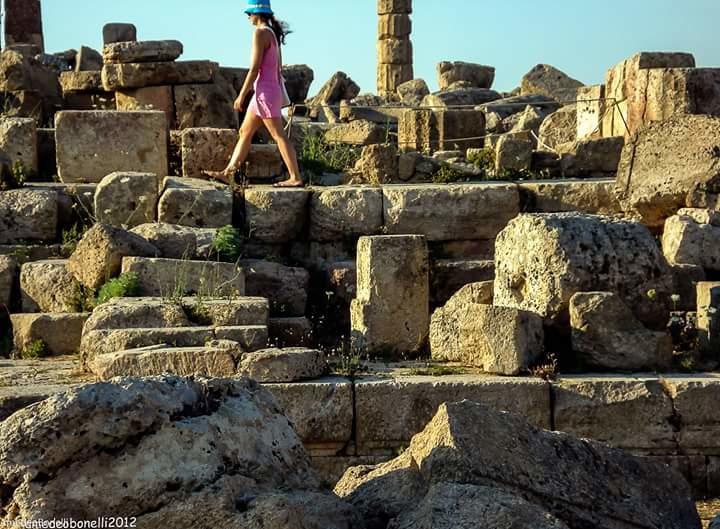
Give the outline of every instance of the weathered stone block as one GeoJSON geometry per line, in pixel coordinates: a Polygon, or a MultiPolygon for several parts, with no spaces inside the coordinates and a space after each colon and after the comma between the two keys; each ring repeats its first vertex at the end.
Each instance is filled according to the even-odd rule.
{"type": "Polygon", "coordinates": [[[410,16],[407,14],[387,14],[378,16],[378,39],[394,38],[409,37],[412,31],[412,22],[410,16]]]}
{"type": "Polygon", "coordinates": [[[720,423],[717,419],[716,406],[717,399],[720,395],[720,379],[712,374],[707,375],[672,375],[662,378],[665,386],[673,401],[675,413],[681,420],[681,426],[677,435],[678,441],[678,448],[684,453],[717,453],[716,444],[720,423]]]}
{"type": "Polygon", "coordinates": [[[56,192],[21,189],[17,190],[0,192],[0,244],[11,244],[30,241],[40,241],[51,242],[57,238],[58,226],[58,197],[56,192]]]}
{"type": "Polygon", "coordinates": [[[182,133],[182,164],[183,176],[187,178],[201,178],[203,170],[220,170],[224,169],[238,140],[238,132],[232,129],[198,128],[186,128],[182,133]]]}
{"type": "Polygon", "coordinates": [[[174,40],[163,40],[161,41],[132,41],[109,43],[105,44],[103,50],[102,57],[105,63],[130,63],[161,62],[174,61],[183,54],[183,46],[181,42],[174,40]]]}
{"type": "Polygon", "coordinates": [[[178,129],[209,127],[224,129],[238,128],[238,120],[233,109],[233,103],[237,95],[233,87],[223,79],[217,77],[213,84],[190,84],[174,86],[175,123],[178,129]]]}
{"type": "Polygon", "coordinates": [[[116,172],[105,177],[98,186],[95,195],[95,215],[98,222],[128,229],[147,223],[152,222],[157,218],[158,188],[158,175],[146,173],[116,172]]]}
{"type": "Polygon", "coordinates": [[[195,347],[202,346],[215,338],[213,329],[209,327],[183,327],[161,328],[146,328],[140,327],[125,329],[105,329],[82,332],[81,350],[86,364],[98,355],[110,354],[140,348],[162,345],[176,347],[195,347]]]}
{"type": "Polygon", "coordinates": [[[409,81],[402,84],[397,87],[397,92],[403,103],[409,106],[419,106],[421,103],[424,97],[430,94],[430,92],[426,82],[422,79],[416,79],[409,81]]]}
{"type": "MultiPolygon", "coordinates": [[[[392,145],[367,145],[362,148],[361,155],[354,168],[356,174],[353,178],[354,182],[363,183],[374,185],[396,182],[399,176],[399,161],[396,147],[392,145]]],[[[411,178],[414,173],[414,166],[411,173],[407,178],[411,178]]]]}
{"type": "Polygon", "coordinates": [[[509,171],[526,171],[530,169],[532,164],[532,155],[535,145],[533,140],[519,135],[509,134],[500,137],[495,149],[495,168],[496,172],[509,171]]]}
{"type": "Polygon", "coordinates": [[[714,282],[700,282],[697,286],[697,322],[699,334],[699,340],[701,349],[708,353],[715,355],[720,351],[720,283],[714,282]]]}
{"type": "MultiPolygon", "coordinates": [[[[468,87],[463,86],[461,82],[455,84],[455,88],[437,92],[425,97],[421,106],[435,108],[447,108],[457,106],[479,106],[500,99],[501,95],[497,92],[493,90],[480,88],[468,87]]],[[[464,112],[471,112],[467,108],[464,112]]]]}
{"type": "Polygon", "coordinates": [[[470,240],[477,239],[493,239],[519,212],[519,194],[516,186],[508,184],[461,184],[457,185],[423,185],[383,186],[383,200],[385,228],[388,234],[412,234],[423,235],[430,241],[470,240]],[[437,222],[440,217],[444,222],[437,222]]]}
{"type": "Polygon", "coordinates": [[[169,177],[164,180],[163,189],[158,206],[158,222],[204,228],[218,228],[232,224],[233,196],[228,186],[197,179],[169,177]]]}
{"type": "Polygon", "coordinates": [[[75,60],[75,71],[79,72],[84,71],[100,71],[103,66],[103,57],[98,51],[92,48],[84,46],[81,46],[78,51],[75,60]]]}
{"type": "Polygon", "coordinates": [[[177,62],[158,62],[115,64],[105,64],[102,71],[103,85],[106,91],[115,91],[122,88],[139,88],[149,86],[157,86],[204,83],[209,83],[218,72],[218,63],[207,61],[179,61],[177,62]]]}
{"type": "Polygon", "coordinates": [[[13,314],[11,318],[13,330],[13,341],[15,350],[21,353],[28,347],[39,341],[45,345],[47,355],[69,355],[76,354],[80,349],[81,336],[84,323],[88,318],[90,314],[13,314]]]}
{"type": "Polygon", "coordinates": [[[710,218],[703,219],[697,215],[709,210],[681,209],[677,214],[666,220],[662,241],[663,252],[670,263],[694,265],[713,271],[720,271],[720,219],[711,222],[710,218]]]}
{"type": "Polygon", "coordinates": [[[578,137],[578,108],[577,104],[574,104],[565,106],[558,110],[548,115],[542,122],[539,129],[538,141],[540,150],[544,150],[548,148],[553,149],[560,145],[567,143],[576,141],[578,137]]]}
{"type": "Polygon", "coordinates": [[[320,351],[308,349],[295,348],[293,349],[267,349],[243,355],[238,366],[238,374],[251,378],[262,383],[274,383],[293,382],[320,377],[326,370],[326,365],[324,356],[320,351]]]}
{"type": "Polygon", "coordinates": [[[245,352],[255,352],[267,348],[269,343],[268,327],[263,325],[254,325],[252,326],[242,326],[220,327],[214,328],[214,334],[216,339],[237,342],[245,352]]]}
{"type": "Polygon", "coordinates": [[[288,95],[292,103],[299,104],[304,103],[307,99],[310,87],[314,79],[314,71],[308,66],[303,64],[301,65],[284,65],[282,69],[282,75],[285,80],[285,84],[288,95]]]}
{"type": "Polygon", "coordinates": [[[120,90],[115,92],[116,107],[118,111],[161,111],[166,114],[169,129],[175,129],[175,106],[173,96],[173,86],[154,86],[141,88],[120,90]]]}
{"type": "Polygon", "coordinates": [[[496,239],[495,262],[496,266],[495,303],[538,313],[559,330],[569,330],[569,317],[568,310],[570,299],[575,293],[585,291],[607,291],[617,293],[643,323],[657,329],[666,326],[673,276],[650,231],[638,223],[584,214],[558,213],[554,214],[522,214],[511,221],[496,239]]]}
{"type": "Polygon", "coordinates": [[[603,137],[603,117],[605,116],[607,104],[614,104],[605,100],[605,84],[601,85],[595,85],[578,88],[577,103],[577,139],[581,140],[589,138],[603,137]]]}
{"type": "Polygon", "coordinates": [[[136,28],[133,24],[125,23],[109,23],[104,25],[103,30],[103,41],[104,45],[119,42],[129,42],[137,40],[137,32],[136,28]]]}
{"type": "Polygon", "coordinates": [[[171,224],[161,223],[148,223],[134,227],[131,231],[146,239],[160,251],[161,257],[176,259],[184,259],[196,257],[200,257],[197,252],[197,242],[200,229],[171,224]]]}
{"type": "Polygon", "coordinates": [[[356,120],[349,123],[335,125],[328,130],[324,135],[325,139],[328,143],[340,143],[352,145],[368,145],[382,143],[386,138],[387,133],[386,129],[368,120],[356,120]]]}
{"type": "Polygon", "coordinates": [[[408,14],[412,13],[412,0],[378,0],[378,14],[381,15],[393,13],[397,13],[408,14]]]}
{"type": "Polygon", "coordinates": [[[62,313],[75,312],[75,307],[78,289],[78,283],[66,267],[67,261],[63,260],[45,260],[22,264],[20,278],[20,285],[23,313],[49,312],[56,313],[62,313]]]}
{"type": "Polygon", "coordinates": [[[563,104],[571,104],[575,102],[577,97],[577,90],[584,85],[551,65],[543,64],[539,64],[530,70],[523,78],[521,84],[521,95],[543,95],[554,99],[563,104]]]}
{"type": "Polygon", "coordinates": [[[377,68],[377,87],[379,95],[387,95],[396,92],[397,88],[402,84],[412,80],[414,76],[414,72],[412,64],[388,64],[378,63],[377,68]]]}
{"type": "Polygon", "coordinates": [[[550,390],[548,384],[538,379],[516,378],[470,375],[452,375],[440,377],[399,377],[388,379],[359,378],[355,384],[356,407],[356,436],[359,454],[368,454],[379,448],[394,448],[404,445],[416,434],[421,431],[442,403],[469,400],[481,403],[499,410],[508,411],[521,415],[537,427],[550,428],[551,418],[550,390]]]}
{"type": "Polygon", "coordinates": [[[580,362],[591,367],[609,370],[636,371],[648,369],[661,371],[670,368],[672,361],[673,350],[671,338],[666,332],[655,332],[647,330],[635,317],[632,312],[618,296],[609,292],[581,292],[572,296],[569,307],[572,332],[572,347],[580,362]]]}
{"type": "Polygon", "coordinates": [[[74,72],[76,71],[61,72],[59,77],[60,83],[63,93],[74,92],[96,92],[103,91],[100,69],[93,71],[84,71],[74,72]]]}
{"type": "Polygon", "coordinates": [[[193,325],[183,308],[180,304],[171,303],[159,298],[116,298],[102,305],[95,309],[84,327],[84,334],[99,330],[105,330],[139,328],[152,328],[159,329],[189,327],[193,325]]]}
{"type": "Polygon", "coordinates": [[[453,109],[441,110],[419,109],[408,109],[401,115],[398,125],[398,141],[400,150],[405,151],[433,152],[437,150],[446,150],[458,147],[463,150],[468,148],[483,147],[483,138],[485,134],[485,113],[470,109],[453,109]]]}
{"type": "Polygon", "coordinates": [[[377,54],[379,63],[388,64],[397,64],[402,65],[411,64],[413,59],[413,51],[412,44],[409,38],[399,38],[393,37],[383,39],[377,41],[377,54]]]}
{"type": "Polygon", "coordinates": [[[10,118],[2,117],[0,120],[0,154],[6,163],[12,167],[16,164],[21,164],[26,174],[31,175],[36,174],[38,170],[38,150],[36,126],[36,120],[28,118],[10,118]]]}
{"type": "Polygon", "coordinates": [[[67,264],[67,270],[83,285],[94,290],[100,287],[108,280],[120,274],[123,258],[128,256],[151,257],[158,255],[159,251],[145,239],[133,233],[105,224],[97,224],[85,233],[67,264]]]}
{"type": "Polygon", "coordinates": [[[550,181],[527,181],[518,183],[521,196],[522,210],[528,212],[550,213],[574,211],[591,214],[613,216],[622,214],[622,208],[615,192],[615,180],[607,178],[599,179],[560,180],[550,181]]]}
{"type": "Polygon", "coordinates": [[[583,438],[589,438],[608,443],[617,448],[632,449],[673,450],[677,447],[674,430],[672,401],[659,380],[655,378],[589,377],[564,377],[553,385],[555,429],[583,438]]]}
{"type": "Polygon", "coordinates": [[[55,116],[58,176],[64,182],[99,182],[107,175],[116,171],[131,171],[152,173],[163,177],[168,172],[167,121],[165,114],[161,112],[134,112],[62,111],[55,116]]]}
{"type": "Polygon", "coordinates": [[[440,90],[445,90],[453,84],[457,82],[466,82],[473,87],[487,89],[491,89],[495,76],[495,67],[471,63],[461,62],[450,62],[444,61],[437,64],[438,82],[440,90]]]}
{"type": "Polygon", "coordinates": [[[199,295],[214,297],[223,296],[245,296],[245,276],[243,270],[234,264],[230,263],[135,257],[125,257],[122,261],[122,273],[136,273],[139,278],[139,294],[144,296],[199,295]]]}
{"type": "Polygon", "coordinates": [[[266,298],[245,296],[245,297],[222,298],[218,299],[192,297],[183,299],[183,306],[189,309],[191,314],[199,315],[200,319],[196,323],[208,322],[217,328],[225,328],[255,326],[268,326],[270,305],[266,298]]]}
{"type": "Polygon", "coordinates": [[[333,187],[313,193],[310,205],[310,239],[317,241],[330,241],[348,239],[363,235],[372,235],[378,232],[382,226],[383,221],[382,216],[383,205],[382,190],[373,188],[339,187],[333,187]]]}
{"type": "Polygon", "coordinates": [[[5,10],[4,16],[5,30],[5,46],[10,46],[16,44],[31,44],[37,47],[41,54],[44,50],[43,25],[42,26],[41,0],[12,0],[5,2],[4,6],[5,10]]]}
{"type": "Polygon", "coordinates": [[[284,266],[280,264],[261,260],[241,260],[240,265],[243,269],[245,274],[247,295],[261,297],[269,299],[271,314],[276,315],[301,316],[305,315],[310,275],[304,268],[284,266]]]}
{"type": "Polygon", "coordinates": [[[415,355],[426,343],[429,330],[429,268],[427,244],[423,236],[376,236],[359,238],[357,255],[357,297],[351,304],[351,323],[353,338],[359,349],[371,354],[398,355],[415,355]]]}
{"type": "Polygon", "coordinates": [[[281,189],[256,186],[247,189],[244,194],[246,222],[251,239],[267,243],[283,243],[295,240],[304,228],[307,216],[307,207],[311,194],[307,189],[281,189]]]}

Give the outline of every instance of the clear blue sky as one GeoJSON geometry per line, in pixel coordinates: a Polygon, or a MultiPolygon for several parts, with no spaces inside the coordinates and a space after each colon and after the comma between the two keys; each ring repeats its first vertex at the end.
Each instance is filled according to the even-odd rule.
{"type": "MultiPolygon", "coordinates": [[[[442,60],[461,60],[492,65],[497,69],[495,88],[508,91],[518,85],[522,75],[537,63],[552,64],[587,84],[601,83],[607,69],[637,51],[686,51],[694,53],[699,66],[720,66],[720,41],[717,36],[720,17],[720,0],[606,0],[602,2],[515,0],[511,2],[483,0],[414,0],[414,22],[415,76],[425,78],[432,90],[436,88],[435,64],[442,60]]],[[[248,60],[251,30],[244,14],[245,0],[134,0],[89,2],[85,0],[43,0],[43,14],[47,50],[56,51],[87,45],[99,49],[102,41],[101,30],[105,22],[131,22],[137,25],[139,40],[178,39],[186,45],[183,59],[211,59],[227,66],[245,66],[248,60]]],[[[343,70],[357,81],[365,93],[375,91],[375,44],[377,21],[375,0],[273,0],[273,6],[279,17],[288,21],[295,33],[289,37],[285,53],[286,63],[306,63],[315,70],[316,78],[311,94],[335,71],[343,70]]]]}

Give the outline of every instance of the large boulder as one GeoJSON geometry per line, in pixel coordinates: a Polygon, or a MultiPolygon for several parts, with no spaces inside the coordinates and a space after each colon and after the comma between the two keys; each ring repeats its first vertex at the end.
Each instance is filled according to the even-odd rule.
{"type": "Polygon", "coordinates": [[[625,207],[639,216],[643,223],[654,228],[660,228],[665,219],[673,215],[684,206],[688,195],[695,186],[712,185],[720,179],[720,152],[717,139],[720,135],[720,118],[690,115],[674,117],[664,122],[652,124],[644,128],[626,142],[618,169],[617,186],[625,207]]]}
{"type": "Polygon", "coordinates": [[[590,367],[608,370],[635,371],[648,369],[663,370],[670,368],[673,353],[672,342],[669,335],[664,332],[654,332],[647,329],[639,322],[630,309],[616,294],[608,292],[579,292],[570,299],[570,314],[572,330],[572,346],[579,360],[590,367]]]}
{"type": "Polygon", "coordinates": [[[552,66],[545,64],[539,64],[532,69],[523,77],[521,85],[521,95],[543,95],[554,99],[563,104],[572,104],[576,101],[578,88],[582,87],[583,83],[572,78],[563,72],[552,66]]]}
{"type": "Polygon", "coordinates": [[[422,520],[420,527],[553,527],[621,529],[700,529],[700,522],[689,487],[682,477],[665,465],[636,457],[593,441],[577,439],[567,434],[545,431],[531,426],[522,418],[468,401],[443,404],[425,430],[414,437],[408,449],[395,460],[375,466],[362,466],[349,469],[336,486],[334,492],[355,506],[366,521],[368,528],[409,527],[408,518],[422,520]],[[447,525],[434,526],[435,512],[422,516],[428,502],[433,502],[445,484],[484,487],[490,490],[474,489],[469,497],[457,490],[450,492],[450,507],[439,508],[439,520],[448,520],[447,525]],[[526,512],[531,508],[524,501],[535,506],[535,518],[530,520],[519,512],[512,517],[512,525],[495,525],[499,510],[504,506],[526,512]],[[490,502],[493,507],[476,513],[472,526],[463,519],[475,503],[490,502]],[[524,500],[499,496],[492,502],[487,496],[493,493],[514,496],[524,500]],[[463,497],[476,500],[462,502],[463,497]]]}
{"type": "Polygon", "coordinates": [[[462,62],[449,62],[443,61],[438,64],[437,68],[438,78],[438,82],[440,90],[446,89],[453,84],[459,82],[467,82],[470,86],[478,88],[491,89],[495,76],[495,68],[478,64],[462,62]]]}
{"type": "Polygon", "coordinates": [[[27,521],[57,519],[94,520],[115,512],[136,520],[139,529],[166,526],[181,528],[285,528],[287,519],[309,529],[343,529],[360,528],[348,506],[331,495],[322,492],[301,442],[269,392],[248,380],[194,380],[172,377],[144,379],[119,379],[116,383],[85,385],[22,410],[0,424],[0,481],[4,490],[10,491],[3,503],[16,518],[27,521]],[[40,451],[45,455],[41,458],[30,456],[40,451]]]}
{"type": "Polygon", "coordinates": [[[550,213],[546,214],[522,214],[512,220],[497,238],[495,258],[496,262],[495,303],[502,306],[513,307],[538,313],[559,330],[569,331],[569,302],[574,293],[586,291],[607,291],[617,293],[643,323],[661,329],[667,322],[670,296],[672,292],[672,274],[667,263],[650,232],[639,223],[592,215],[573,213],[550,213]]]}

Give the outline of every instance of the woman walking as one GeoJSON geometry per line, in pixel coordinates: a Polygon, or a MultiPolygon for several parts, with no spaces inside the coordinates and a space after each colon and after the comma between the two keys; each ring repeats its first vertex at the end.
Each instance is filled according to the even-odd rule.
{"type": "Polygon", "coordinates": [[[251,66],[239,95],[234,103],[234,108],[239,112],[245,111],[244,102],[253,87],[255,92],[248,106],[244,120],[239,132],[239,138],[229,162],[223,171],[203,171],[204,175],[229,184],[233,182],[234,174],[246,160],[250,151],[252,137],[263,124],[277,144],[290,175],[288,179],[275,185],[279,187],[300,187],[304,185],[300,175],[295,148],[285,133],[282,120],[283,92],[281,72],[282,64],[282,56],[280,46],[285,43],[285,38],[288,32],[285,25],[276,19],[270,5],[270,0],[249,0],[249,5],[245,12],[255,29],[252,42],[251,66]]]}

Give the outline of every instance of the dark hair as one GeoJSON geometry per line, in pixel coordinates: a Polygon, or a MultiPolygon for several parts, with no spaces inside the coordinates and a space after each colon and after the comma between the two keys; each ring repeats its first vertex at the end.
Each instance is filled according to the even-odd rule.
{"type": "Polygon", "coordinates": [[[274,15],[260,14],[260,18],[266,23],[268,24],[275,34],[278,41],[281,45],[285,45],[286,36],[292,32],[289,28],[288,24],[284,22],[277,19],[274,15]]]}

